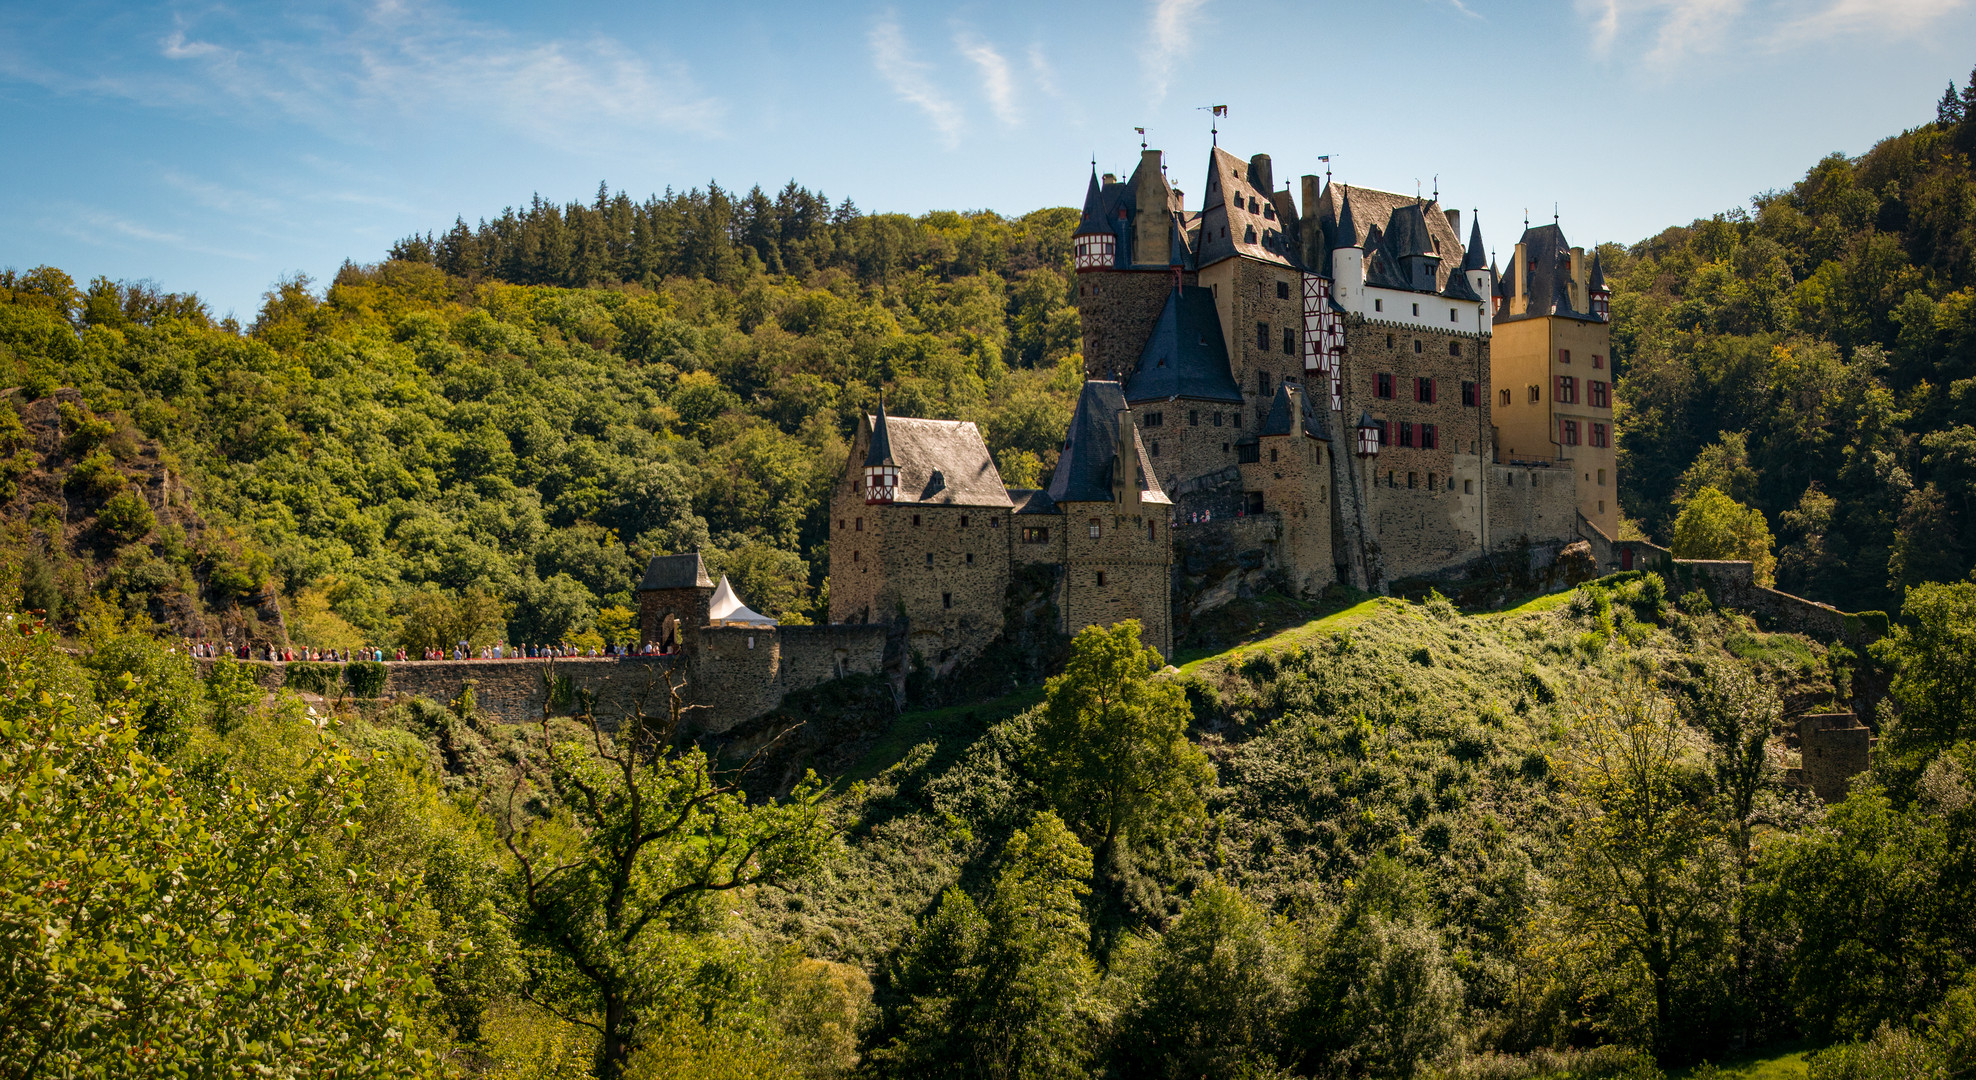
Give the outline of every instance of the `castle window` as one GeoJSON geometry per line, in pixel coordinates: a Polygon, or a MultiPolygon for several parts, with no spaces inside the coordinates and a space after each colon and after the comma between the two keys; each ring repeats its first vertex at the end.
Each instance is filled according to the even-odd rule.
{"type": "Polygon", "coordinates": [[[1407,487],[1411,489],[1417,488],[1418,474],[1414,472],[1409,472],[1407,487]]]}
{"type": "Polygon", "coordinates": [[[1603,514],[1605,504],[1603,500],[1599,500],[1597,506],[1598,504],[1598,512],[1603,514]]]}
{"type": "Polygon", "coordinates": [[[1021,534],[1021,540],[1025,543],[1047,543],[1049,538],[1049,531],[1047,527],[1023,527],[1021,534]]]}
{"type": "Polygon", "coordinates": [[[1528,402],[1532,404],[1540,403],[1541,399],[1541,386],[1536,384],[1530,384],[1527,389],[1528,402]]]}
{"type": "Polygon", "coordinates": [[[1199,426],[1199,414],[1198,410],[1190,410],[1188,414],[1190,426],[1199,426]]]}
{"type": "Polygon", "coordinates": [[[1104,587],[1106,583],[1106,572],[1101,570],[1095,572],[1095,582],[1097,587],[1104,587]]]}
{"type": "Polygon", "coordinates": [[[1088,534],[1090,538],[1097,539],[1101,537],[1102,529],[1101,520],[1097,518],[1093,518],[1089,520],[1088,529],[1088,534]]]}
{"type": "Polygon", "coordinates": [[[1436,473],[1429,472],[1427,475],[1427,488],[1431,491],[1439,491],[1439,479],[1436,473]]]}
{"type": "Polygon", "coordinates": [[[1260,446],[1254,443],[1243,443],[1237,445],[1238,463],[1256,463],[1260,461],[1260,446]]]}
{"type": "Polygon", "coordinates": [[[847,521],[844,519],[839,519],[837,528],[841,531],[847,528],[847,521]]]}
{"type": "Polygon", "coordinates": [[[1594,369],[1603,369],[1605,365],[1605,356],[1598,354],[1592,354],[1592,365],[1594,369]]]}
{"type": "MultiPolygon", "coordinates": [[[[1263,215],[1266,220],[1275,220],[1273,204],[1265,203],[1263,207],[1263,215]]],[[[1282,287],[1281,282],[1278,287],[1282,287]]]]}
{"type": "Polygon", "coordinates": [[[855,518],[854,527],[854,531],[863,531],[863,521],[862,517],[855,518]]]}
{"type": "Polygon", "coordinates": [[[1293,328],[1286,327],[1282,334],[1282,352],[1286,355],[1296,355],[1296,345],[1295,332],[1293,328]]]}
{"type": "Polygon", "coordinates": [[[1554,400],[1560,403],[1571,404],[1576,404],[1578,399],[1576,378],[1571,376],[1558,376],[1554,400]]]}
{"type": "Polygon", "coordinates": [[[952,594],[948,592],[942,594],[943,609],[952,609],[952,594]]]}
{"type": "Polygon", "coordinates": [[[1417,338],[1413,340],[1413,351],[1417,354],[1421,353],[1423,350],[1422,342],[1417,338]]]}
{"type": "Polygon", "coordinates": [[[1420,429],[1420,446],[1424,449],[1438,449],[1438,426],[1434,424],[1421,424],[1420,429]]]}
{"type": "Polygon", "coordinates": [[[961,515],[959,519],[959,526],[963,528],[968,527],[970,519],[968,515],[961,515]]]}
{"type": "Polygon", "coordinates": [[[1394,488],[1398,486],[1395,478],[1395,471],[1389,470],[1387,479],[1389,488],[1394,488]]]}
{"type": "Polygon", "coordinates": [[[1437,401],[1436,380],[1430,377],[1416,377],[1415,393],[1417,402],[1432,404],[1437,401]]]}
{"type": "Polygon", "coordinates": [[[1411,422],[1401,421],[1397,423],[1398,445],[1402,447],[1414,447],[1414,426],[1411,422]]]}
{"type": "Polygon", "coordinates": [[[968,565],[974,565],[974,553],[967,553],[965,556],[965,563],[968,565]]]}
{"type": "Polygon", "coordinates": [[[1391,373],[1377,373],[1376,393],[1379,398],[1390,399],[1394,397],[1393,377],[1391,373]]]}
{"type": "Polygon", "coordinates": [[[989,528],[998,528],[1000,523],[999,517],[991,517],[989,523],[989,528]]]}
{"type": "Polygon", "coordinates": [[[1588,394],[1588,403],[1595,407],[1605,408],[1610,407],[1609,383],[1601,380],[1588,380],[1587,386],[1588,394]]]}
{"type": "Polygon", "coordinates": [[[1602,468],[1597,470],[1597,484],[1600,486],[1605,486],[1606,480],[1606,470],[1602,468]]]}
{"type": "Polygon", "coordinates": [[[1278,451],[1276,448],[1272,448],[1270,452],[1270,459],[1272,463],[1276,463],[1278,460],[1278,451]]]}
{"type": "Polygon", "coordinates": [[[1501,406],[1508,406],[1512,404],[1512,391],[1504,387],[1499,393],[1501,406]]]}
{"type": "Polygon", "coordinates": [[[1418,303],[1411,304],[1411,314],[1416,317],[1418,317],[1420,313],[1420,308],[1418,303]]]}
{"type": "Polygon", "coordinates": [[[1270,390],[1269,376],[1267,372],[1259,370],[1256,372],[1257,378],[1257,393],[1267,395],[1270,390]]]}
{"type": "Polygon", "coordinates": [[[747,636],[747,648],[751,650],[755,648],[756,638],[752,635],[747,636]]]}
{"type": "Polygon", "coordinates": [[[1144,415],[1141,427],[1158,427],[1163,426],[1163,413],[1159,412],[1151,412],[1144,415]]]}
{"type": "Polygon", "coordinates": [[[1243,492],[1243,514],[1248,515],[1260,514],[1265,512],[1264,497],[1263,493],[1258,491],[1243,492]]]}
{"type": "Polygon", "coordinates": [[[1473,494],[1473,480],[1467,479],[1462,480],[1464,494],[1473,494]]]}
{"type": "Polygon", "coordinates": [[[929,552],[925,554],[926,565],[930,567],[934,562],[934,557],[933,553],[929,552]]]}
{"type": "Polygon", "coordinates": [[[1558,360],[1560,364],[1571,364],[1570,350],[1566,349],[1560,349],[1558,355],[1558,360]]]}
{"type": "MultiPolygon", "coordinates": [[[[1594,422],[1590,426],[1590,437],[1592,446],[1602,448],[1609,446],[1608,429],[1606,424],[1594,422]]],[[[1600,474],[1603,476],[1603,469],[1600,474]]]]}
{"type": "Polygon", "coordinates": [[[1147,521],[1147,537],[1149,541],[1156,541],[1157,536],[1156,531],[1156,524],[1151,521],[1147,521]]]}
{"type": "Polygon", "coordinates": [[[1224,415],[1220,412],[1213,413],[1213,422],[1214,426],[1222,426],[1224,421],[1224,415]]]}
{"type": "Polygon", "coordinates": [[[1389,350],[1395,346],[1395,337],[1391,332],[1386,335],[1386,346],[1389,350]]]}
{"type": "Polygon", "coordinates": [[[1384,420],[1375,420],[1374,425],[1377,432],[1378,445],[1383,446],[1389,444],[1389,438],[1388,421],[1384,420]]]}
{"type": "Polygon", "coordinates": [[[1473,381],[1463,381],[1461,404],[1466,407],[1477,407],[1479,400],[1479,386],[1473,381]]]}
{"type": "Polygon", "coordinates": [[[1579,445],[1579,425],[1576,420],[1562,419],[1559,422],[1559,442],[1564,445],[1571,446],[1579,445]]]}
{"type": "Polygon", "coordinates": [[[1155,458],[1160,456],[1160,444],[1156,439],[1150,443],[1150,456],[1155,458]]]}
{"type": "Polygon", "coordinates": [[[1283,280],[1276,282],[1277,299],[1289,299],[1289,284],[1283,280]]]}
{"type": "Polygon", "coordinates": [[[1451,323],[1459,323],[1459,311],[1455,308],[1450,308],[1450,319],[1451,323]]]}
{"type": "Polygon", "coordinates": [[[916,527],[921,524],[921,516],[917,514],[912,515],[911,524],[916,527]]]}
{"type": "Polygon", "coordinates": [[[857,551],[852,552],[853,557],[852,561],[855,563],[861,562],[861,553],[857,551]]]}
{"type": "Polygon", "coordinates": [[[1242,414],[1238,411],[1230,414],[1231,424],[1238,429],[1242,427],[1242,414]]]}
{"type": "Polygon", "coordinates": [[[1257,349],[1265,350],[1269,349],[1270,339],[1268,324],[1265,322],[1257,322],[1257,349]]]}
{"type": "Polygon", "coordinates": [[[1374,303],[1374,309],[1376,312],[1383,311],[1383,299],[1375,298],[1374,303]]]}

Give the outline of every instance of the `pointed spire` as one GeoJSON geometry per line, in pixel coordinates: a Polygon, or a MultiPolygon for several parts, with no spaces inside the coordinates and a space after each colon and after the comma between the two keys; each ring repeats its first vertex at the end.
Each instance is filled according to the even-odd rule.
{"type": "Polygon", "coordinates": [[[1603,274],[1600,255],[1595,249],[1590,270],[1589,291],[1594,292],[1603,292],[1608,291],[1603,274]]]}
{"type": "Polygon", "coordinates": [[[1356,248],[1360,246],[1355,222],[1353,218],[1349,200],[1349,189],[1341,185],[1341,207],[1337,221],[1337,236],[1333,246],[1333,250],[1344,248],[1356,248]]]}
{"type": "Polygon", "coordinates": [[[887,413],[881,396],[879,410],[874,420],[872,440],[865,462],[865,467],[892,466],[896,465],[892,458],[887,430],[887,413]]]}
{"type": "Polygon", "coordinates": [[[1473,222],[1470,236],[1465,256],[1460,268],[1463,271],[1480,270],[1485,268],[1483,241],[1479,226],[1479,212],[1473,222]]]}
{"type": "Polygon", "coordinates": [[[1084,203],[1079,227],[1075,235],[1088,235],[1111,232],[1110,227],[1103,219],[1101,186],[1094,159],[1091,174],[1084,203]]]}

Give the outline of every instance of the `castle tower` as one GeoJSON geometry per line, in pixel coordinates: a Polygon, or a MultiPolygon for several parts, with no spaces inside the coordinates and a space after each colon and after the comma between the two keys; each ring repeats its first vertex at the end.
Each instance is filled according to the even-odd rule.
{"type": "Polygon", "coordinates": [[[653,557],[637,588],[640,614],[641,644],[658,646],[664,652],[680,651],[690,646],[699,630],[707,625],[709,608],[715,588],[698,551],[677,555],[653,557]]]}
{"type": "Polygon", "coordinates": [[[1568,471],[1577,491],[1577,511],[1608,537],[1617,537],[1619,518],[1610,344],[1609,297],[1602,271],[1587,262],[1582,248],[1571,248],[1556,224],[1526,229],[1505,272],[1502,309],[1493,321],[1493,379],[1498,391],[1491,405],[1499,455],[1506,462],[1525,462],[1568,471]]]}
{"type": "Polygon", "coordinates": [[[1057,600],[1064,633],[1073,634],[1088,625],[1109,625],[1129,618],[1141,621],[1143,643],[1171,656],[1171,503],[1161,488],[1120,386],[1116,382],[1094,380],[1085,382],[1065,444],[1046,495],[1061,516],[1063,565],[1057,600]]]}
{"type": "Polygon", "coordinates": [[[1109,173],[1100,178],[1094,165],[1078,229],[1072,236],[1085,372],[1089,378],[1122,379],[1129,375],[1168,291],[1177,276],[1184,281],[1193,266],[1181,225],[1181,193],[1167,182],[1160,150],[1143,150],[1136,170],[1124,183],[1109,173]]]}
{"type": "Polygon", "coordinates": [[[1248,510],[1274,514],[1280,526],[1276,544],[1279,563],[1290,578],[1293,592],[1308,595],[1319,594],[1334,580],[1332,484],[1328,420],[1325,411],[1315,407],[1301,384],[1287,381],[1278,387],[1260,432],[1256,461],[1241,465],[1245,490],[1253,492],[1248,510]]]}

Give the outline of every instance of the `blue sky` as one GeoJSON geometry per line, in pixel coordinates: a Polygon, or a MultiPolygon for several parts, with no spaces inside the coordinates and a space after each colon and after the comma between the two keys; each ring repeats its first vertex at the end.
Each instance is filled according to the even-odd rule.
{"type": "Polygon", "coordinates": [[[1824,152],[1861,153],[1876,138],[1928,120],[1945,84],[1976,65],[1976,0],[1379,0],[1369,3],[1184,0],[961,4],[513,3],[42,3],[0,1],[0,267],[57,264],[79,278],[148,279],[249,319],[272,281],[298,270],[322,281],[346,258],[375,262],[395,238],[544,197],[587,200],[602,179],[639,197],[669,187],[802,184],[875,211],[981,207],[1011,213],[1079,200],[1092,154],[1103,170],[1129,171],[1143,125],[1191,202],[1205,173],[1208,104],[1228,104],[1221,143],[1238,154],[1271,153],[1279,182],[1322,169],[1322,153],[1345,182],[1402,191],[1438,184],[1448,206],[1479,209],[1488,242],[1507,247],[1523,220],[1558,212],[1573,241],[1632,241],[1792,182],[1824,152]]]}

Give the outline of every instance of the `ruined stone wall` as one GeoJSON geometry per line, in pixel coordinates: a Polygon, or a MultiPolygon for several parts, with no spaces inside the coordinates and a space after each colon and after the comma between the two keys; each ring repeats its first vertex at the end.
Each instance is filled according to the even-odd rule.
{"type": "Polygon", "coordinates": [[[1080,316],[1086,379],[1123,379],[1134,370],[1174,284],[1170,270],[1133,271],[1084,271],[1077,273],[1078,293],[1076,301],[1080,316]]]}
{"type": "Polygon", "coordinates": [[[1516,465],[1496,463],[1486,466],[1487,481],[1488,540],[1490,549],[1497,552],[1525,540],[1540,542],[1577,539],[1578,505],[1576,474],[1568,465],[1556,469],[1539,465],[1516,465]]]}
{"type": "Polygon", "coordinates": [[[1866,771],[1870,763],[1872,732],[1849,713],[1804,715],[1799,722],[1799,738],[1802,778],[1824,803],[1836,803],[1844,799],[1854,777],[1866,771]]]}
{"type": "Polygon", "coordinates": [[[1141,621],[1143,643],[1171,656],[1171,574],[1173,538],[1165,507],[1150,505],[1139,515],[1120,515],[1114,503],[1062,503],[1065,538],[1065,568],[1059,583],[1058,604],[1065,634],[1073,634],[1088,625],[1109,625],[1129,618],[1141,621]]]}

